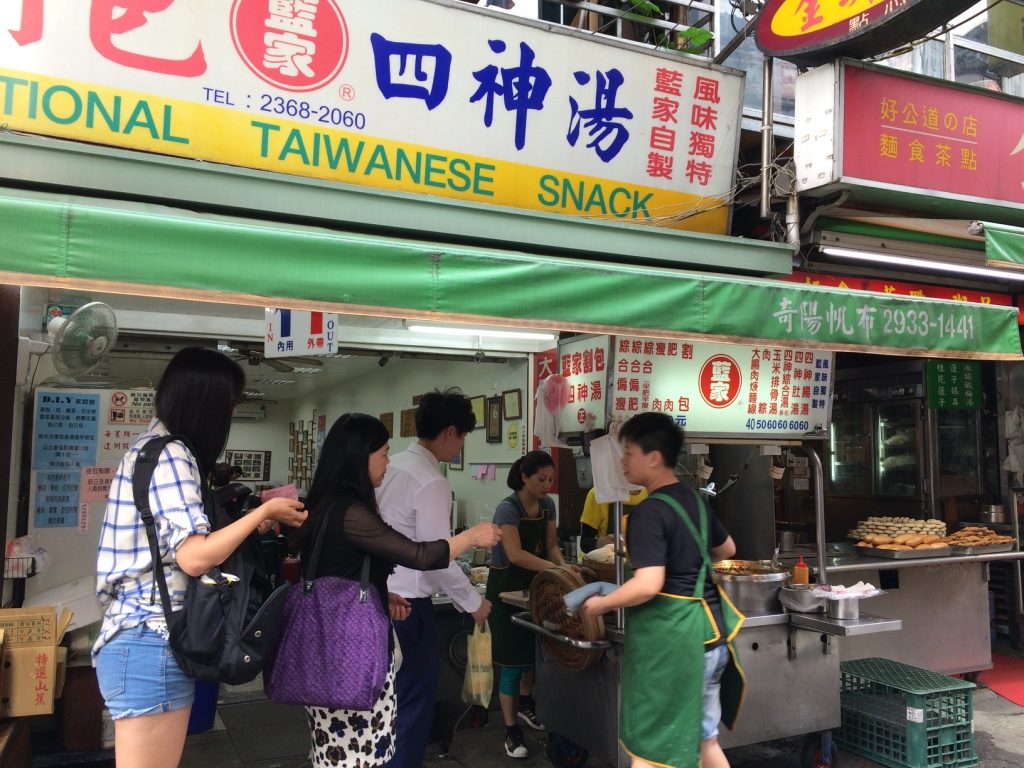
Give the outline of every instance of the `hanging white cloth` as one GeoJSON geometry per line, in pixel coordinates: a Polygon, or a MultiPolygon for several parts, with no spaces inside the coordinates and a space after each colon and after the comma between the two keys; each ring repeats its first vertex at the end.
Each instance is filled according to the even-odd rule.
{"type": "Polygon", "coordinates": [[[1024,487],[1024,440],[1009,441],[1007,457],[1003,463],[1002,467],[1005,471],[1014,473],[1014,487],[1024,487]]]}
{"type": "Polygon", "coordinates": [[[613,424],[613,433],[605,435],[590,442],[590,455],[594,484],[595,498],[600,503],[624,502],[628,500],[631,491],[640,491],[641,487],[630,484],[625,475],[622,466],[623,448],[615,432],[613,424]]]}
{"type": "Polygon", "coordinates": [[[541,447],[546,448],[569,447],[566,443],[559,439],[558,435],[559,427],[559,415],[563,406],[560,402],[561,394],[558,390],[564,381],[561,377],[550,376],[538,382],[535,398],[534,434],[539,440],[541,447]]]}
{"type": "Polygon", "coordinates": [[[1024,486],[1024,407],[1019,405],[1014,408],[1005,412],[1004,417],[1005,434],[1008,441],[1007,456],[1002,466],[1005,471],[1014,473],[1014,484],[1018,487],[1024,486]]]}

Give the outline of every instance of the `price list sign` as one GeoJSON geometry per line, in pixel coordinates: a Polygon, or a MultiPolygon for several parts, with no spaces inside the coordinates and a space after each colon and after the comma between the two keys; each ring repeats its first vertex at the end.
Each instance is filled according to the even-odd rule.
{"type": "Polygon", "coordinates": [[[78,392],[45,391],[37,394],[35,413],[35,437],[33,449],[34,492],[34,527],[76,527],[79,520],[80,480],[82,469],[96,464],[100,402],[99,395],[78,392]]]}
{"type": "Polygon", "coordinates": [[[830,352],[696,342],[670,341],[620,336],[615,339],[610,395],[612,418],[625,419],[642,411],[665,411],[692,434],[769,435],[801,438],[806,432],[829,425],[834,358],[830,352]]]}
{"type": "Polygon", "coordinates": [[[982,403],[981,370],[979,361],[928,360],[927,365],[927,395],[929,407],[937,409],[948,410],[962,409],[967,410],[981,409],[982,403]]]}
{"type": "Polygon", "coordinates": [[[154,392],[150,389],[128,390],[40,389],[35,392],[35,402],[30,503],[34,528],[77,528],[84,536],[89,530],[89,504],[104,505],[115,466],[152,419],[154,392]]]}

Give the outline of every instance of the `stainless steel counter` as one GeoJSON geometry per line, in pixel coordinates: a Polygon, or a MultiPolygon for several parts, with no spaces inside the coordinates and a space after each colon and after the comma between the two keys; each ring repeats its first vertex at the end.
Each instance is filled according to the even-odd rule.
{"type": "MultiPolygon", "coordinates": [[[[931,558],[909,559],[904,560],[861,556],[842,556],[828,557],[826,565],[828,574],[869,570],[888,570],[914,568],[1010,560],[1024,560],[1024,552],[1010,552],[964,556],[947,556],[931,558]]],[[[812,570],[817,571],[816,566],[812,570]]]]}
{"type": "Polygon", "coordinates": [[[833,581],[847,584],[860,580],[882,587],[882,594],[861,601],[860,612],[902,619],[902,630],[896,633],[845,637],[839,647],[842,660],[881,657],[946,674],[981,671],[992,667],[988,593],[988,559],[1002,555],[992,555],[967,558],[937,558],[918,561],[858,560],[857,566],[832,577],[833,581]],[[893,564],[904,566],[914,563],[915,567],[891,568],[893,564]]]}
{"type": "Polygon", "coordinates": [[[746,615],[741,630],[758,627],[789,623],[789,614],[783,613],[775,614],[756,614],[746,615]]]}

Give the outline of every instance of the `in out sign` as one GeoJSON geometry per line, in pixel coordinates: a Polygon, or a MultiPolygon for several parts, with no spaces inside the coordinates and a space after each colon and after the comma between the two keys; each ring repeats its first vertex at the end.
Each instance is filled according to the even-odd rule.
{"type": "Polygon", "coordinates": [[[742,374],[739,366],[734,359],[726,355],[718,354],[708,359],[701,368],[699,379],[699,385],[700,395],[707,404],[714,408],[724,408],[731,404],[739,394],[742,382],[742,374]]]}

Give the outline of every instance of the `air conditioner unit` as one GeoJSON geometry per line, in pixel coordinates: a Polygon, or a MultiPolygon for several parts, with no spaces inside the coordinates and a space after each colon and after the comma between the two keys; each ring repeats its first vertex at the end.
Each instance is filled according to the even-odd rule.
{"type": "Polygon", "coordinates": [[[265,406],[257,403],[241,403],[236,406],[232,419],[236,421],[258,422],[264,420],[266,416],[265,406]]]}

